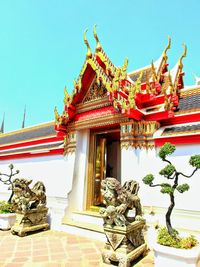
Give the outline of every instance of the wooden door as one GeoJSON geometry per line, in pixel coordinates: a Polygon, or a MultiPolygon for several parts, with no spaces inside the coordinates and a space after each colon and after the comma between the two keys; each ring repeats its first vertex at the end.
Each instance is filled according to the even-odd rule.
{"type": "Polygon", "coordinates": [[[106,172],[106,138],[101,136],[96,136],[96,149],[95,158],[94,185],[94,205],[97,206],[102,204],[103,200],[101,194],[101,182],[104,178],[105,180],[106,172]]]}

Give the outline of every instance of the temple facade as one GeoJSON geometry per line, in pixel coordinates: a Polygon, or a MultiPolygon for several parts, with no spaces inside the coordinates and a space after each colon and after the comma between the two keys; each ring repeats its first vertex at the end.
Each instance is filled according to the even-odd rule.
{"type": "MultiPolygon", "coordinates": [[[[116,177],[122,184],[128,180],[133,179],[139,182],[140,186],[139,192],[145,215],[154,210],[159,224],[162,224],[160,216],[168,205],[168,195],[161,196],[159,190],[152,190],[143,184],[142,179],[146,174],[151,173],[157,174],[164,165],[158,157],[158,150],[166,141],[176,145],[176,152],[170,159],[181,171],[189,175],[192,171],[192,167],[188,163],[190,156],[200,153],[200,85],[198,78],[193,86],[184,86],[183,60],[186,55],[187,49],[185,45],[176,65],[169,69],[167,52],[170,47],[171,42],[170,38],[159,59],[142,68],[127,74],[128,58],[121,67],[116,67],[109,58],[102,47],[94,26],[94,37],[96,41],[96,48],[93,54],[84,32],[84,41],[87,48],[86,58],[78,78],[74,82],[74,89],[71,95],[64,88],[64,108],[61,114],[55,109],[55,121],[7,133],[0,134],[0,171],[5,171],[11,162],[20,172],[20,176],[43,181],[47,189],[48,205],[50,211],[49,218],[52,229],[60,229],[76,233],[89,234],[93,230],[93,236],[99,238],[103,236],[102,220],[99,215],[98,210],[103,204],[100,189],[101,181],[107,177],[116,177]]],[[[198,171],[190,180],[186,180],[190,185],[190,190],[183,195],[177,195],[174,225],[199,232],[200,206],[197,200],[200,184],[198,171]]],[[[0,185],[0,198],[5,199],[8,193],[6,186],[0,185]]]]}

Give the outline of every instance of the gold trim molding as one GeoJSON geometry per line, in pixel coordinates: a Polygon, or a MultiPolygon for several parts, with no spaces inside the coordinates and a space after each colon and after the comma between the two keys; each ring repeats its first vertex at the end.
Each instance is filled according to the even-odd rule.
{"type": "Polygon", "coordinates": [[[76,149],[76,132],[74,131],[70,131],[72,132],[68,132],[64,139],[64,155],[67,155],[71,153],[71,154],[74,153],[75,153],[76,149]]]}
{"type": "Polygon", "coordinates": [[[125,148],[126,149],[130,148],[128,147],[140,148],[140,149],[144,148],[148,149],[149,148],[151,149],[155,147],[153,136],[153,134],[157,131],[160,126],[160,124],[156,121],[149,121],[151,122],[145,121],[141,121],[137,122],[135,121],[131,121],[129,122],[120,124],[121,128],[121,138],[120,136],[121,144],[121,149],[125,148]]]}

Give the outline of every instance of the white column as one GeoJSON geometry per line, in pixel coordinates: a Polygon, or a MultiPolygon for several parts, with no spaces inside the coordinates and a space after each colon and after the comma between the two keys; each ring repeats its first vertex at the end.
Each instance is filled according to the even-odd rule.
{"type": "Polygon", "coordinates": [[[87,187],[85,185],[87,170],[89,148],[90,132],[87,128],[86,130],[83,130],[77,131],[76,142],[77,140],[76,151],[75,161],[74,168],[73,179],[72,183],[71,192],[69,192],[69,200],[68,198],[69,203],[69,207],[68,212],[73,211],[82,211],[84,207],[85,188],[87,187]]]}

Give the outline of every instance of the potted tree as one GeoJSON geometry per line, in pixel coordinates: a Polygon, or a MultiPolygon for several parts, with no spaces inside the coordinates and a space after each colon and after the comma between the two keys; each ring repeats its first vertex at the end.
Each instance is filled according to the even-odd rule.
{"type": "Polygon", "coordinates": [[[169,143],[165,143],[160,149],[158,154],[161,160],[167,163],[167,164],[164,168],[160,170],[159,174],[163,177],[167,179],[167,182],[155,183],[153,174],[148,174],[143,178],[143,182],[147,185],[151,187],[160,187],[162,194],[169,194],[170,203],[165,216],[166,227],[161,228],[158,230],[157,243],[155,243],[153,247],[155,254],[155,266],[160,266],[164,267],[166,266],[181,267],[190,264],[189,266],[197,266],[198,259],[199,255],[199,247],[197,246],[198,242],[196,238],[192,235],[185,237],[181,237],[177,230],[174,229],[172,225],[171,218],[172,212],[175,206],[175,192],[183,193],[189,190],[189,185],[186,183],[180,184],[180,177],[191,178],[197,170],[200,169],[200,155],[191,156],[189,162],[190,165],[194,167],[194,169],[190,175],[187,175],[177,170],[175,166],[171,162],[168,158],[169,155],[173,154],[176,148],[173,144],[169,143]]]}
{"type": "Polygon", "coordinates": [[[0,229],[3,230],[8,230],[11,228],[15,221],[16,216],[15,213],[13,213],[11,201],[14,194],[13,189],[13,177],[19,173],[19,170],[14,171],[14,168],[13,164],[10,164],[9,167],[10,172],[9,174],[5,173],[0,173],[0,180],[3,184],[7,185],[9,190],[11,190],[11,193],[9,197],[8,201],[0,201],[0,229]]]}

